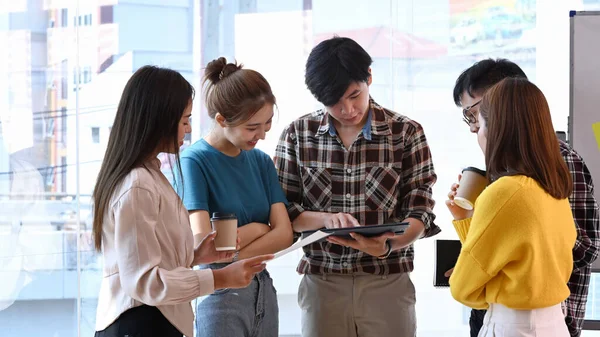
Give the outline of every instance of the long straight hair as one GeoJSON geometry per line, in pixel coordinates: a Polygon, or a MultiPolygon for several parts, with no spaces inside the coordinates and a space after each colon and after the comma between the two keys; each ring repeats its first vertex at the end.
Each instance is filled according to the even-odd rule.
{"type": "MultiPolygon", "coordinates": [[[[115,189],[134,168],[143,166],[157,151],[166,148],[179,149],[178,131],[179,123],[186,108],[194,96],[194,90],[191,84],[179,73],[174,70],[152,66],[144,66],[136,71],[126,84],[119,103],[109,138],[108,144],[92,196],[93,200],[93,235],[96,250],[101,251],[102,243],[102,225],[115,189]]],[[[179,154],[175,151],[176,166],[181,174],[179,154]]]]}
{"type": "Polygon", "coordinates": [[[482,100],[479,112],[487,127],[487,140],[485,157],[486,167],[490,180],[495,180],[503,176],[512,175],[524,175],[532,178],[537,181],[546,192],[557,199],[563,199],[569,197],[572,191],[572,179],[568,168],[560,152],[558,140],[553,127],[549,107],[544,95],[538,87],[524,78],[506,78],[487,91],[482,100]]]}

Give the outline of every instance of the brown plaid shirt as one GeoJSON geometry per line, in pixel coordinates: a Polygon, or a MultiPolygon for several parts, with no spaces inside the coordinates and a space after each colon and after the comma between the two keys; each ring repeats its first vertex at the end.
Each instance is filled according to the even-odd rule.
{"type": "MultiPolygon", "coordinates": [[[[275,162],[283,189],[289,202],[288,211],[292,220],[305,210],[334,213],[340,212],[352,214],[360,224],[367,226],[399,221],[409,218],[421,220],[425,226],[425,237],[433,236],[441,231],[434,223],[432,187],[437,178],[434,170],[430,152],[423,129],[419,124],[403,116],[383,108],[372,100],[367,123],[350,148],[346,149],[337,135],[326,111],[322,110],[301,117],[284,129],[276,149],[275,162]]],[[[297,269],[300,274],[317,274],[332,273],[343,274],[362,273],[383,275],[393,273],[409,272],[413,270],[414,250],[412,246],[394,252],[386,259],[381,260],[357,250],[322,241],[304,247],[304,255],[297,269]]]]}

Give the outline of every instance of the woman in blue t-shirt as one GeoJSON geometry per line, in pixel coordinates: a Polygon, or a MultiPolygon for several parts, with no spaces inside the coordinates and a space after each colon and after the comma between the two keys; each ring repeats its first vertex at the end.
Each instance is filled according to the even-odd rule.
{"type": "MultiPolygon", "coordinates": [[[[255,147],[270,129],[274,112],[275,98],[267,81],[260,73],[226,61],[223,57],[209,63],[204,73],[205,101],[209,116],[215,121],[214,129],[204,138],[184,150],[181,156],[183,183],[178,179],[178,190],[189,213],[195,242],[200,242],[211,230],[210,215],[215,212],[236,214],[238,221],[241,250],[235,252],[232,260],[205,266],[209,268],[220,268],[236,260],[279,251],[291,245],[293,236],[289,217],[286,208],[287,201],[279,183],[274,164],[269,156],[255,147]]],[[[276,293],[267,270],[257,275],[247,288],[218,291],[198,302],[196,309],[196,331],[198,336],[216,337],[225,336],[278,336],[278,309],[276,293]]]]}

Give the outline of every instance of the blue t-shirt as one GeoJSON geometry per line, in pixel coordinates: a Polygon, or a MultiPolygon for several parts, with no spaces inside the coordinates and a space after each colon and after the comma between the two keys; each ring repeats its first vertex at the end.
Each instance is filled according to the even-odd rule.
{"type": "Polygon", "coordinates": [[[181,165],[183,176],[183,192],[181,186],[181,177],[177,177],[175,187],[185,206],[189,210],[207,210],[211,216],[215,212],[235,213],[238,219],[238,227],[253,222],[269,224],[271,205],[282,202],[287,204],[287,200],[280,185],[273,161],[268,155],[257,149],[242,152],[236,157],[227,156],[210,145],[203,139],[186,148],[181,155],[181,165]]]}

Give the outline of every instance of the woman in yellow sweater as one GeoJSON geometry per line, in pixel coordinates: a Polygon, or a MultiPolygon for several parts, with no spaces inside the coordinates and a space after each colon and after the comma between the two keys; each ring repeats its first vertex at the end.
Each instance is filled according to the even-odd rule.
{"type": "Polygon", "coordinates": [[[484,153],[488,177],[491,183],[476,201],[474,211],[467,211],[454,204],[453,199],[457,185],[453,186],[446,203],[454,218],[453,224],[462,243],[462,249],[450,280],[451,293],[456,300],[472,308],[488,310],[479,336],[522,336],[569,337],[560,303],[570,295],[567,284],[573,265],[572,250],[577,236],[568,198],[573,188],[569,171],[560,153],[547,102],[541,91],[525,79],[508,78],[487,91],[481,103],[478,119],[479,123],[478,142],[484,153]]]}

